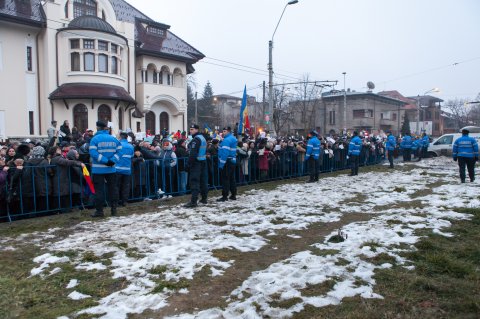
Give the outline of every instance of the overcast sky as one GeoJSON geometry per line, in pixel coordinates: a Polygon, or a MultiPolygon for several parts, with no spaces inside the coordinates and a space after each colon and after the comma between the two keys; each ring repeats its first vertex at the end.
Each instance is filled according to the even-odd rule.
{"type": "MultiPolygon", "coordinates": [[[[274,38],[273,65],[276,83],[295,82],[305,74],[314,80],[339,80],[337,89],[343,89],[343,77],[342,72],[346,72],[346,87],[359,91],[366,91],[366,82],[371,81],[376,85],[374,92],[385,90],[397,90],[405,96],[419,95],[437,86],[442,92],[433,95],[446,100],[456,97],[474,99],[480,92],[480,0],[300,0],[297,4],[288,6],[274,38]]],[[[194,65],[198,92],[202,92],[206,82],[210,80],[215,94],[231,94],[240,96],[245,84],[249,89],[260,85],[264,80],[268,85],[268,45],[287,0],[126,0],[154,20],[170,25],[170,30],[208,57],[194,65]]],[[[251,89],[249,94],[261,97],[261,90],[251,89]]]]}

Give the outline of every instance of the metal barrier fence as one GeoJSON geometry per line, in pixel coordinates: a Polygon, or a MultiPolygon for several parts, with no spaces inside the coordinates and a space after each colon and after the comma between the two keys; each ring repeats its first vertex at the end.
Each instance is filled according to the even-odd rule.
{"type": "MultiPolygon", "coordinates": [[[[6,184],[0,191],[0,222],[10,221],[24,217],[35,217],[51,213],[67,213],[73,208],[93,208],[93,197],[85,181],[80,167],[56,166],[52,165],[44,166],[29,166],[27,162],[20,174],[12,174],[11,182],[6,184]]],[[[184,170],[188,158],[179,158],[173,161],[160,159],[132,161],[132,172],[130,179],[129,201],[139,201],[170,196],[184,195],[190,192],[188,181],[188,173],[184,170]]],[[[268,158],[255,152],[248,158],[237,157],[236,174],[236,183],[240,186],[282,179],[294,178],[304,176],[309,174],[307,163],[303,161],[304,155],[296,152],[284,152],[277,156],[268,158]],[[264,165],[259,165],[262,160],[264,165]]],[[[321,154],[320,163],[320,173],[331,172],[350,168],[350,164],[346,157],[346,150],[335,150],[333,156],[326,154],[321,154]]],[[[220,169],[218,167],[218,157],[207,158],[208,170],[208,184],[210,189],[221,189],[220,169]]],[[[375,152],[361,152],[360,159],[360,166],[380,164],[384,156],[375,152]]]]}

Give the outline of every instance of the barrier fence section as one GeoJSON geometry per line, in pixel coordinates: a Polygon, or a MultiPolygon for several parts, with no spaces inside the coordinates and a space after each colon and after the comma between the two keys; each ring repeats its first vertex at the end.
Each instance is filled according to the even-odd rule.
{"type": "MultiPolygon", "coordinates": [[[[94,196],[90,190],[84,179],[81,167],[48,165],[42,166],[29,166],[27,162],[22,170],[13,169],[6,184],[0,191],[0,222],[10,221],[25,217],[35,217],[51,213],[69,213],[73,208],[86,209],[92,209],[94,196]]],[[[133,202],[172,196],[184,195],[190,192],[190,188],[188,184],[188,158],[142,160],[137,158],[132,161],[132,173],[130,177],[129,196],[128,201],[133,202]]],[[[281,152],[274,156],[272,152],[260,154],[256,152],[252,152],[251,156],[243,158],[237,155],[237,162],[235,171],[237,185],[239,186],[284,179],[294,178],[309,175],[308,163],[304,161],[304,153],[290,152],[281,152]]],[[[350,163],[346,156],[347,151],[339,149],[330,154],[320,153],[320,173],[326,173],[350,168],[350,163]]],[[[210,189],[221,189],[221,180],[217,157],[207,157],[208,171],[208,184],[210,189]]],[[[360,154],[360,166],[373,165],[381,163],[385,156],[377,152],[367,151],[360,154]]],[[[105,206],[109,200],[105,197],[105,206]]]]}

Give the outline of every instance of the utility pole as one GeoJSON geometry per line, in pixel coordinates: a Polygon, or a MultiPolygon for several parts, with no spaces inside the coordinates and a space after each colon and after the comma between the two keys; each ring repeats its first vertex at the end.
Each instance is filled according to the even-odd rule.
{"type": "Polygon", "coordinates": [[[346,72],[341,73],[344,75],[344,107],[343,118],[344,130],[344,134],[348,133],[347,132],[347,109],[346,98],[347,100],[346,93],[346,72]]]}
{"type": "Polygon", "coordinates": [[[262,104],[263,108],[262,108],[264,119],[264,125],[266,125],[266,114],[267,116],[266,107],[265,101],[266,93],[266,84],[264,80],[263,83],[263,102],[262,104]]]}
{"type": "Polygon", "coordinates": [[[197,92],[195,92],[195,124],[199,125],[198,124],[198,105],[197,92]]]}

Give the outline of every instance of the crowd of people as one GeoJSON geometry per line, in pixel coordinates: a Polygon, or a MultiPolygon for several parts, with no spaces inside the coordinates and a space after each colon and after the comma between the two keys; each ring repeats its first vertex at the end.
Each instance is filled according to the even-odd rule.
{"type": "Polygon", "coordinates": [[[413,149],[418,158],[425,156],[428,137],[413,140],[408,134],[401,139],[383,134],[369,137],[367,132],[352,132],[352,134],[320,136],[315,130],[304,136],[272,137],[262,132],[254,136],[236,136],[230,127],[210,133],[203,132],[197,124],[189,126],[189,132],[167,132],[137,140],[132,130],[122,131],[115,137],[106,123],[98,120],[96,133],[89,129],[81,135],[75,128],[70,130],[68,120],[57,130],[55,121],[48,130],[49,141],[45,144],[28,140],[3,146],[0,152],[0,210],[14,214],[22,214],[44,211],[56,211],[67,212],[74,207],[85,207],[95,208],[94,217],[104,216],[103,209],[108,204],[112,215],[116,215],[118,206],[125,206],[128,202],[170,195],[183,195],[190,191],[192,195],[186,207],[195,207],[200,203],[207,203],[209,189],[223,187],[222,195],[217,201],[236,200],[236,185],[275,179],[310,175],[309,183],[318,181],[319,173],[351,167],[351,175],[358,175],[358,166],[376,163],[387,155],[393,168],[393,157],[403,150],[405,161],[409,160],[413,149]],[[85,166],[92,175],[93,189],[89,188],[82,173],[85,166]]]}

